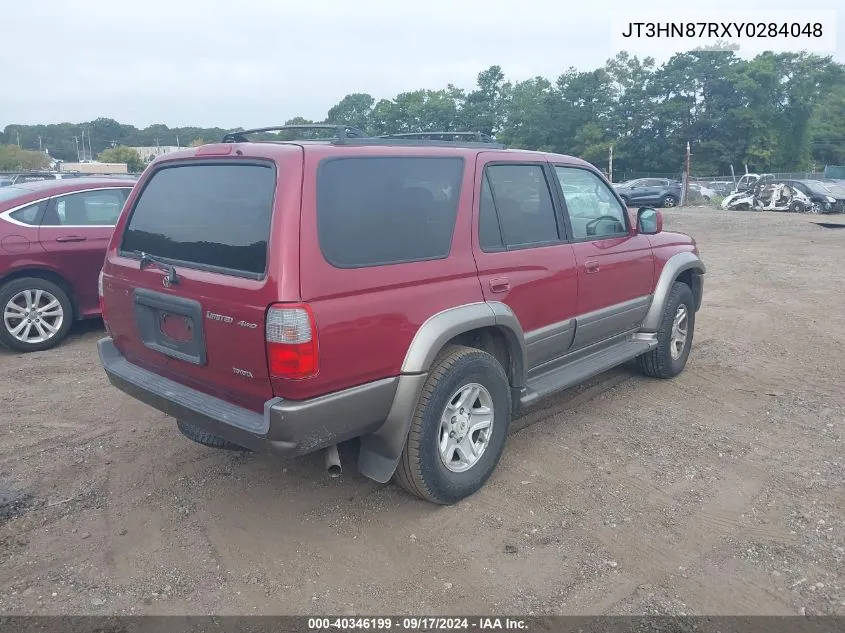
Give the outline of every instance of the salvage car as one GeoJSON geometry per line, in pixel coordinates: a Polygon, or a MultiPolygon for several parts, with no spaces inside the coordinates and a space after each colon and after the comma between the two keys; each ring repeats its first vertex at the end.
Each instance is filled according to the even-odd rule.
{"type": "Polygon", "coordinates": [[[811,200],[811,207],[810,211],[814,213],[825,213],[840,212],[845,210],[845,195],[840,194],[838,198],[834,195],[833,187],[829,186],[823,182],[815,180],[785,180],[784,183],[788,184],[804,194],[811,200]]]}
{"type": "Polygon", "coordinates": [[[643,178],[617,184],[613,186],[627,206],[634,207],[645,205],[655,205],[665,208],[671,208],[677,206],[681,199],[681,185],[680,181],[658,178],[643,178]]]}
{"type": "Polygon", "coordinates": [[[452,504],[479,490],[497,467],[514,413],[615,366],[635,359],[644,374],[668,380],[683,371],[692,345],[696,314],[702,302],[704,266],[693,238],[664,230],[661,211],[645,207],[630,213],[599,170],[584,160],[556,154],[508,150],[498,143],[367,137],[342,125],[326,141],[250,141],[251,130],[229,133],[221,142],[159,156],[147,168],[121,214],[105,258],[100,287],[107,334],[97,345],[106,376],[115,387],[171,416],[185,437],[213,448],[243,448],[292,457],[324,449],[328,468],[338,470],[337,443],[359,437],[358,470],[378,483],[395,479],[406,491],[435,503],[452,504]]]}
{"type": "Polygon", "coordinates": [[[74,320],[98,316],[100,312],[97,280],[113,228],[134,181],[94,178],[75,178],[30,182],[0,188],[0,307],[4,316],[0,327],[0,342],[12,349],[23,352],[41,351],[55,346],[65,338],[74,320]]]}
{"type": "Polygon", "coordinates": [[[808,212],[812,210],[812,203],[809,197],[788,181],[773,180],[769,178],[760,178],[752,189],[738,192],[730,195],[723,200],[721,205],[722,209],[731,210],[738,210],[808,212]]]}

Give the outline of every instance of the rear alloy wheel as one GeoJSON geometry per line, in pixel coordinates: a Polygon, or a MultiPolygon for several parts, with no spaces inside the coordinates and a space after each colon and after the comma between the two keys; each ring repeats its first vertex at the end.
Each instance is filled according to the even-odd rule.
{"type": "Polygon", "coordinates": [[[425,383],[394,478],[397,483],[408,492],[434,503],[453,504],[479,490],[494,471],[504,448],[511,416],[510,386],[503,368],[493,356],[478,349],[460,346],[449,346],[441,352],[434,364],[425,383]]]}
{"type": "Polygon", "coordinates": [[[3,316],[0,332],[0,341],[10,348],[22,352],[42,351],[53,347],[63,340],[71,327],[73,319],[73,307],[67,295],[58,285],[40,278],[21,278],[13,281],[0,288],[0,306],[3,316]]]}
{"type": "Polygon", "coordinates": [[[662,200],[662,208],[671,208],[675,207],[677,203],[677,199],[672,195],[665,195],[662,200]]]}
{"type": "Polygon", "coordinates": [[[811,205],[810,209],[810,213],[817,214],[821,213],[822,209],[821,204],[817,202],[812,202],[811,205]]]}

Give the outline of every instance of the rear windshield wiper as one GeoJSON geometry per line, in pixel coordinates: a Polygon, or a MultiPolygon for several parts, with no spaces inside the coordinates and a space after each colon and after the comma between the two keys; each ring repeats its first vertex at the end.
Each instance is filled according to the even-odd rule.
{"type": "Polygon", "coordinates": [[[165,285],[170,286],[177,284],[179,280],[175,267],[162,261],[155,257],[143,252],[135,251],[135,254],[139,255],[140,259],[139,265],[139,269],[142,270],[149,265],[155,265],[168,273],[165,279],[165,285]]]}

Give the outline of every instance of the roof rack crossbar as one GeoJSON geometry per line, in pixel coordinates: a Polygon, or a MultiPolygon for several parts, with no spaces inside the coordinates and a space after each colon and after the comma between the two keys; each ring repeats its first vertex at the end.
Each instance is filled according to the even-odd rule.
{"type": "Polygon", "coordinates": [[[230,132],[225,135],[221,142],[226,143],[235,143],[248,142],[248,135],[259,133],[290,131],[315,130],[334,130],[334,139],[360,138],[368,136],[365,132],[356,127],[342,124],[297,124],[295,125],[287,125],[258,128],[230,132]]]}
{"type": "Polygon", "coordinates": [[[506,149],[505,144],[495,142],[448,140],[410,138],[398,136],[382,136],[380,137],[348,138],[344,139],[332,139],[331,144],[336,145],[359,146],[395,146],[418,147],[453,147],[487,149],[506,149]]]}
{"type": "Polygon", "coordinates": [[[383,138],[430,139],[434,140],[433,137],[440,137],[441,140],[447,140],[445,137],[472,139],[477,142],[488,143],[494,143],[495,141],[491,136],[480,132],[458,131],[437,131],[435,132],[424,132],[398,133],[381,135],[377,138],[383,138]]]}

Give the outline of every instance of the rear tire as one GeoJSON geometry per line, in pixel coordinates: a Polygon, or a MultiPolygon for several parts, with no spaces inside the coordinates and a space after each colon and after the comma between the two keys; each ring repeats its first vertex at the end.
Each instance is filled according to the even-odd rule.
{"type": "Polygon", "coordinates": [[[695,301],[690,287],[683,283],[675,281],[666,302],[657,332],[658,346],[653,350],[636,358],[639,369],[647,376],[664,379],[673,378],[682,372],[686,364],[692,345],[695,321],[695,301]],[[680,344],[680,338],[683,333],[683,340],[680,344]]]}
{"type": "Polygon", "coordinates": [[[225,450],[249,452],[249,450],[218,436],[212,434],[191,423],[181,420],[177,420],[177,426],[179,430],[184,436],[193,441],[208,447],[225,450]]]}
{"type": "Polygon", "coordinates": [[[493,356],[478,349],[460,346],[449,346],[443,350],[435,361],[423,388],[400,461],[394,476],[395,482],[409,493],[438,504],[453,504],[473,494],[483,486],[496,468],[506,441],[511,415],[511,399],[509,382],[503,368],[493,356]]]}
{"type": "Polygon", "coordinates": [[[22,352],[44,351],[57,345],[66,337],[72,326],[74,319],[73,305],[65,291],[54,283],[38,277],[30,277],[12,280],[0,288],[0,341],[11,349],[22,352]]]}

